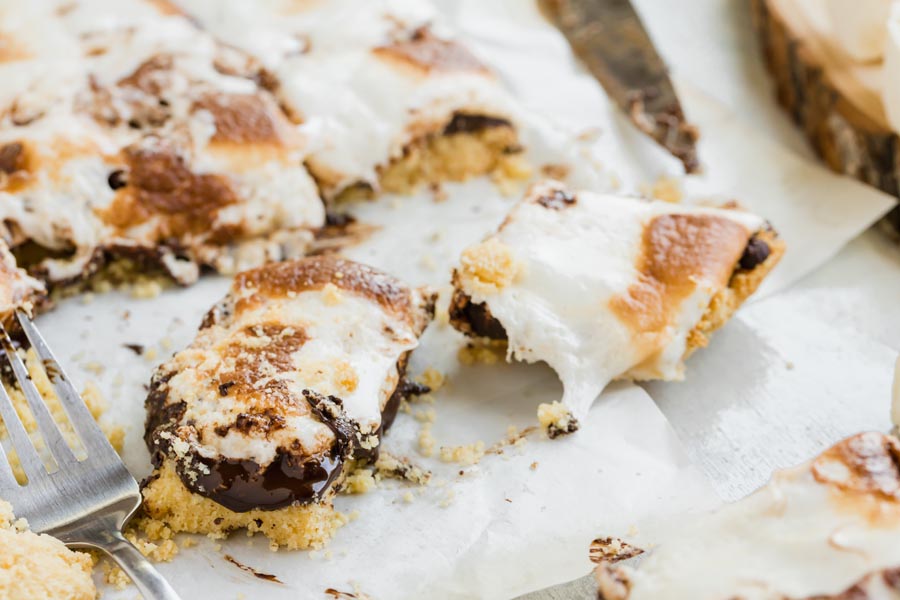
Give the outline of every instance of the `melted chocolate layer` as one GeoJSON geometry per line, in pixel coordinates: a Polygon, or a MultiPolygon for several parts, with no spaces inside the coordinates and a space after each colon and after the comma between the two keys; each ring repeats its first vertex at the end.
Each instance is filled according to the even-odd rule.
{"type": "Polygon", "coordinates": [[[273,510],[287,506],[296,502],[303,503],[318,500],[340,473],[343,461],[341,456],[324,455],[301,460],[290,454],[279,453],[267,467],[261,470],[258,464],[250,460],[222,459],[218,460],[204,459],[200,460],[208,469],[208,474],[199,474],[193,484],[179,468],[181,479],[189,489],[207,497],[235,512],[246,512],[254,509],[273,510]]]}
{"type": "MultiPolygon", "coordinates": [[[[296,504],[302,504],[320,501],[340,476],[345,461],[350,458],[372,462],[378,458],[378,446],[368,449],[360,447],[356,426],[344,415],[340,399],[331,396],[325,397],[309,390],[303,391],[313,413],[334,433],[335,442],[328,452],[310,456],[300,456],[279,450],[272,462],[264,468],[253,460],[239,460],[222,457],[215,459],[204,457],[193,451],[176,462],[176,470],[185,486],[193,492],[208,498],[235,512],[245,512],[256,509],[273,510],[296,504]]],[[[165,386],[171,375],[154,378],[146,401],[147,413],[145,441],[150,449],[154,466],[159,466],[170,455],[171,441],[179,437],[175,429],[185,410],[184,402],[166,406],[167,391],[165,386]]],[[[412,394],[426,393],[430,388],[407,380],[404,375],[407,355],[398,360],[399,382],[382,410],[382,422],[376,434],[379,438],[393,423],[402,400],[412,394]]]]}
{"type": "Polygon", "coordinates": [[[457,328],[469,335],[489,338],[495,340],[507,340],[507,334],[502,324],[491,313],[486,304],[472,302],[470,297],[459,290],[456,290],[449,306],[449,314],[451,322],[457,328]]]}

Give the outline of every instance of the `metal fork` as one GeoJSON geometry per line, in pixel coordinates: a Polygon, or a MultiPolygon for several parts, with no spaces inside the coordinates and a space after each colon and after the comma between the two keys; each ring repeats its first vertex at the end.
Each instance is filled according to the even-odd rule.
{"type": "Polygon", "coordinates": [[[4,450],[0,445],[0,497],[12,503],[16,514],[27,519],[33,531],[52,535],[70,547],[99,549],[111,556],[136,585],[144,598],[156,600],[179,600],[179,596],[153,566],[122,534],[123,527],[139,507],[142,499],[138,484],[126,468],[91,415],[87,407],[61,368],[34,324],[22,310],[16,310],[16,317],[33,349],[42,361],[61,403],[87,454],[86,458],[78,459],[64,438],[16,350],[6,330],[0,326],[0,344],[24,395],[55,465],[48,469],[32,442],[6,390],[0,384],[0,414],[28,481],[22,486],[16,481],[4,450]]]}

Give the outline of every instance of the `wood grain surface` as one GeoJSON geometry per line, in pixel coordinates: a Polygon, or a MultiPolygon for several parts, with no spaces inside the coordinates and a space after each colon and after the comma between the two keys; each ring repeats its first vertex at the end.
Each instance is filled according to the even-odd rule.
{"type": "MultiPolygon", "coordinates": [[[[881,97],[883,72],[880,63],[864,64],[853,61],[841,51],[828,34],[830,26],[821,3],[814,0],[753,0],[754,17],[762,51],[776,85],[778,100],[804,132],[815,150],[833,170],[850,175],[900,198],[900,138],[888,125],[881,97]]],[[[887,219],[900,232],[900,210],[895,210],[887,219]]]]}

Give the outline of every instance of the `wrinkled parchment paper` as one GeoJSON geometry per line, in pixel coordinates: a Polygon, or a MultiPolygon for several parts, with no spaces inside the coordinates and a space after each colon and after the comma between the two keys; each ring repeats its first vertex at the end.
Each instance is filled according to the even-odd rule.
{"type": "MultiPolygon", "coordinates": [[[[326,552],[269,552],[265,539],[236,534],[223,545],[204,539],[161,568],[185,598],[321,598],[328,587],[345,592],[359,591],[381,600],[411,598],[507,598],[583,575],[588,569],[587,546],[598,532],[627,536],[638,522],[716,505],[717,495],[688,459],[663,417],[643,389],[618,383],[602,394],[579,434],[552,442],[532,434],[523,445],[486,456],[476,466],[462,466],[423,457],[416,450],[421,424],[413,415],[400,415],[383,448],[433,470],[432,484],[421,489],[390,481],[364,495],[338,498],[337,507],[344,512],[359,511],[359,517],[341,529],[326,552]],[[275,574],[284,584],[261,581],[224,560],[225,553],[262,572],[275,574]]],[[[705,176],[683,185],[689,193],[720,199],[735,198],[772,221],[789,243],[789,253],[768,284],[769,293],[783,288],[823,262],[891,205],[889,198],[800,161],[749,130],[686,82],[680,82],[689,115],[702,127],[705,176]]],[[[635,131],[612,108],[594,82],[580,70],[560,35],[543,21],[528,1],[444,2],[470,44],[494,66],[522,100],[548,117],[554,132],[573,131],[562,138],[567,148],[590,145],[607,181],[617,181],[622,192],[639,192],[662,176],[679,174],[677,163],[635,131]]],[[[136,300],[115,292],[86,303],[74,298],[38,320],[66,368],[76,380],[96,379],[111,405],[107,418],[127,427],[125,461],[139,478],[149,471],[142,439],[144,388],[154,364],[192,339],[203,312],[225,292],[229,281],[213,276],[186,290],[173,289],[152,300],[136,300]],[[122,344],[141,344],[158,352],[155,360],[139,357],[122,344]]],[[[353,208],[361,220],[383,226],[368,241],[346,253],[419,284],[444,285],[460,249],[494,228],[514,201],[483,180],[446,186],[447,199],[437,203],[431,195],[386,199],[353,208]]],[[[550,369],[537,365],[460,365],[455,357],[463,338],[445,326],[433,325],[410,365],[413,375],[430,366],[448,375],[448,385],[436,394],[434,433],[439,447],[484,442],[488,447],[504,438],[509,424],[521,429],[534,424],[537,404],[559,398],[561,389],[550,369]]],[[[700,376],[689,370],[685,391],[700,377],[720,377],[706,368],[700,376]]],[[[106,596],[132,598],[137,592],[132,588],[106,596]]],[[[722,335],[742,336],[733,323],[722,335]]],[[[729,361],[727,346],[715,359],[729,361]]],[[[731,388],[723,377],[723,395],[731,388]]]]}

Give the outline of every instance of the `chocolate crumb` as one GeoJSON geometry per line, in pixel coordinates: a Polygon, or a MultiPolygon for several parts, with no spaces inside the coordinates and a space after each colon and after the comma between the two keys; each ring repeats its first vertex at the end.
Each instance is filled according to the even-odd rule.
{"type": "Polygon", "coordinates": [[[740,268],[744,270],[752,270],[767,259],[771,252],[769,246],[762,240],[754,236],[755,237],[751,237],[739,261],[740,268]]]}
{"type": "Polygon", "coordinates": [[[551,194],[542,196],[537,199],[538,204],[552,210],[560,210],[576,203],[576,197],[570,193],[564,190],[556,189],[551,194]]]}
{"type": "Polygon", "coordinates": [[[117,190],[122,188],[127,185],[127,180],[126,176],[125,171],[121,169],[113,170],[108,177],[108,183],[109,187],[113,190],[117,190]]]}
{"type": "Polygon", "coordinates": [[[594,539],[590,545],[589,556],[591,561],[596,564],[605,563],[614,563],[630,559],[643,553],[643,550],[615,537],[607,537],[594,539]]]}
{"type": "Polygon", "coordinates": [[[220,384],[218,387],[219,394],[224,397],[228,395],[229,388],[235,385],[235,381],[231,381],[220,384]]]}
{"type": "Polygon", "coordinates": [[[123,346],[134,352],[136,355],[141,356],[145,349],[143,345],[139,344],[123,344],[123,346]]]}

